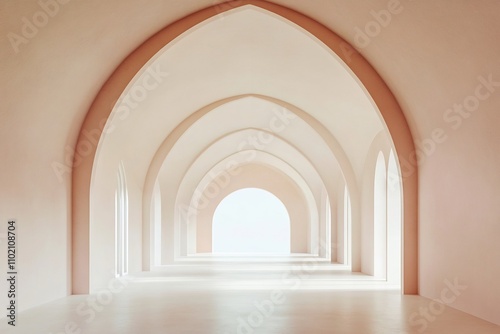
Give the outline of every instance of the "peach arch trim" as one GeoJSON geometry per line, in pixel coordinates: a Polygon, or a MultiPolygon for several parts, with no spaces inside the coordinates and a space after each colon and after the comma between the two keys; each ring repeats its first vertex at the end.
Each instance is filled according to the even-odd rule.
{"type": "MultiPolygon", "coordinates": [[[[252,5],[280,16],[287,20],[296,24],[316,37],[342,59],[368,91],[380,111],[392,137],[397,152],[400,165],[405,165],[407,159],[415,150],[413,139],[406,119],[397,101],[388,86],[369,62],[347,42],[331,30],[314,20],[298,12],[279,5],[260,0],[237,0],[214,5],[194,13],[166,27],[144,42],[123,61],[105,83],[94,100],[83,122],[77,142],[76,148],[87,141],[85,134],[92,133],[97,129],[101,129],[109,117],[114,105],[128,84],[140,70],[160,49],[191,28],[217,15],[245,5],[252,5]]],[[[89,268],[90,264],[89,213],[91,176],[97,148],[93,145],[84,157],[74,162],[72,180],[72,294],[85,294],[89,292],[90,284],[89,268]]],[[[402,289],[404,294],[418,294],[418,171],[416,165],[407,173],[403,173],[403,266],[402,289]]]]}

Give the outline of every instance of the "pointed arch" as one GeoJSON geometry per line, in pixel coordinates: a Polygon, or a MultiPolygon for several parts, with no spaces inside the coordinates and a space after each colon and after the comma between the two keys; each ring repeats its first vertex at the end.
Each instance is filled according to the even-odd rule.
{"type": "MultiPolygon", "coordinates": [[[[146,63],[163,47],[194,26],[219,14],[243,6],[252,5],[276,14],[301,27],[321,41],[339,57],[367,90],[379,109],[393,139],[401,169],[403,196],[404,200],[403,207],[403,292],[410,294],[418,293],[418,263],[417,176],[417,166],[411,165],[408,158],[415,150],[411,133],[404,115],[397,101],[387,85],[377,72],[349,43],[320,23],[302,14],[282,6],[259,0],[240,0],[231,2],[225,6],[215,5],[190,15],[164,28],[145,42],[123,61],[102,87],[90,108],[82,125],[75,149],[79,153],[85,146],[85,154],[74,159],[72,186],[72,285],[74,294],[88,293],[90,285],[89,267],[90,263],[89,214],[90,201],[89,196],[92,171],[97,149],[97,144],[102,134],[109,130],[104,127],[115,103],[128,84],[146,63]],[[89,145],[89,134],[91,139],[93,145],[89,145]]],[[[144,192],[143,203],[150,203],[152,192],[144,192]]],[[[360,233],[360,226],[352,226],[352,234],[356,235],[360,233]]],[[[357,221],[358,210],[352,209],[353,221],[357,221]]],[[[353,204],[357,203],[356,194],[351,193],[353,204]]],[[[149,238],[149,230],[145,228],[143,236],[149,238]]],[[[352,249],[358,249],[361,245],[355,244],[352,249]]],[[[144,221],[149,221],[149,217],[144,217],[144,221]]]]}

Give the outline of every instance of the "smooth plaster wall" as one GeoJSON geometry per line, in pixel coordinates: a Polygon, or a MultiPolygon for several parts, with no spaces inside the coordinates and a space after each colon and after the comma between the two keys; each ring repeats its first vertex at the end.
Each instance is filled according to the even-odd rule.
{"type": "MultiPolygon", "coordinates": [[[[0,249],[2,278],[0,282],[1,300],[5,301],[9,287],[5,276],[7,272],[7,222],[12,219],[16,220],[16,240],[17,244],[16,261],[18,275],[17,288],[17,311],[22,310],[66,296],[70,293],[70,225],[70,197],[71,192],[70,181],[66,174],[61,183],[50,165],[55,161],[64,161],[63,143],[53,144],[58,141],[57,136],[45,133],[44,129],[37,127],[36,115],[29,123],[19,119],[29,115],[20,105],[16,108],[19,113],[1,113],[0,150],[0,249]]],[[[3,310],[0,319],[5,316],[3,310]]]]}
{"type": "MultiPolygon", "coordinates": [[[[497,128],[500,123],[500,91],[497,87],[497,91],[466,119],[462,118],[462,123],[457,129],[442,121],[436,124],[445,130],[445,140],[436,144],[434,151],[424,156],[420,168],[420,212],[420,287],[421,295],[431,298],[442,299],[442,294],[448,286],[448,282],[456,282],[465,288],[459,289],[451,306],[493,322],[500,325],[500,285],[498,281],[500,274],[500,193],[500,133],[497,128]]],[[[451,94],[443,92],[450,105],[461,102],[465,98],[456,98],[452,95],[468,96],[477,86],[478,82],[467,82],[468,89],[451,94]]],[[[500,66],[494,72],[493,79],[500,81],[500,66]]],[[[432,139],[432,134],[428,133],[422,140],[432,139]]]]}

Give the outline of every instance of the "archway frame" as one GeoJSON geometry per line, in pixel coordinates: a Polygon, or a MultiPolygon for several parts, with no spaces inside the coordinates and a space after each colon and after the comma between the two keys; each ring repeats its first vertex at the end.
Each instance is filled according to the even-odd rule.
{"type": "MultiPolygon", "coordinates": [[[[258,94],[243,94],[245,95],[232,96],[209,104],[194,112],[186,118],[171,132],[167,136],[158,149],[150,164],[143,190],[143,207],[150,208],[154,186],[156,182],[161,176],[161,172],[165,164],[165,160],[180,138],[198,121],[206,115],[227,104],[249,98],[254,98],[269,102],[288,111],[313,129],[331,153],[339,168],[341,174],[350,191],[352,197],[359,198],[359,191],[355,174],[350,161],[339,142],[323,124],[307,112],[287,102],[271,97],[258,94]]],[[[147,271],[151,270],[150,246],[152,238],[151,213],[146,209],[143,212],[143,270],[147,271]]],[[[305,154],[294,145],[277,134],[263,128],[246,127],[229,132],[215,139],[204,147],[197,156],[190,164],[191,167],[195,161],[217,142],[229,135],[233,135],[243,131],[254,130],[271,134],[277,139],[286,143],[299,152],[301,156],[305,158],[305,154]]],[[[357,245],[356,248],[350,247],[353,254],[352,258],[360,260],[350,262],[355,271],[361,271],[361,244],[358,237],[352,237],[348,245],[357,245]]],[[[327,174],[319,172],[316,164],[314,168],[320,177],[322,184],[326,185],[328,181],[327,174]]],[[[177,221],[175,212],[171,212],[171,219],[177,221]]],[[[360,204],[357,200],[352,205],[357,209],[360,204]]],[[[175,188],[176,193],[180,188],[182,181],[175,188]]],[[[166,228],[161,237],[166,239],[166,228]]],[[[178,231],[179,225],[175,225],[174,231],[178,231]]],[[[314,166],[310,159],[305,159],[314,166]]],[[[164,258],[171,258],[165,253],[164,258]]],[[[334,197],[334,193],[329,193],[330,196],[334,197]]],[[[179,237],[176,232],[174,238],[179,237]]],[[[173,201],[171,207],[175,207],[173,201]]]]}
{"type": "MultiPolygon", "coordinates": [[[[247,5],[252,5],[280,16],[287,20],[296,24],[317,38],[335,53],[357,77],[360,83],[364,86],[379,109],[392,138],[397,154],[400,166],[407,164],[408,159],[415,151],[414,141],[404,114],[395,97],[383,79],[365,58],[345,40],[325,26],[302,14],[288,8],[261,0],[236,0],[226,3],[213,5],[185,17],[167,26],[147,40],[128,56],[117,68],[104,84],[94,100],[83,122],[75,147],[88,141],[86,134],[98,130],[100,138],[106,130],[104,126],[110,116],[116,102],[132,79],[159,50],[188,30],[204,21],[230,10],[247,5]]],[[[88,294],[90,289],[90,187],[97,148],[97,144],[91,146],[89,151],[80,161],[75,160],[73,165],[72,186],[72,294],[88,294]]],[[[406,294],[418,294],[418,166],[414,166],[409,173],[402,173],[403,203],[402,292],[406,294]]]]}
{"type": "MultiPolygon", "coordinates": [[[[249,151],[241,151],[230,155],[219,161],[203,178],[194,189],[190,189],[188,193],[190,196],[190,207],[197,207],[194,193],[204,194],[205,190],[211,185],[217,184],[217,180],[224,171],[217,174],[210,175],[217,165],[224,165],[227,161],[231,161],[235,162],[232,168],[238,169],[249,164],[261,165],[268,168],[272,168],[282,173],[284,177],[297,187],[299,191],[304,197],[304,206],[307,210],[308,222],[318,229],[320,224],[319,209],[321,203],[317,201],[310,186],[310,183],[306,181],[300,173],[285,161],[278,157],[268,152],[255,150],[256,158],[254,162],[241,161],[241,156],[249,151]],[[278,167],[278,164],[282,164],[287,167],[278,167]]],[[[189,223],[198,226],[198,211],[193,216],[189,223]]],[[[309,242],[313,245],[320,241],[309,236],[309,242]]],[[[282,200],[279,195],[271,191],[275,195],[282,200]]],[[[178,190],[183,190],[181,186],[178,190]]],[[[321,180],[319,175],[316,176],[321,180]]],[[[177,209],[180,206],[176,205],[177,209]]],[[[308,229],[312,228],[309,225],[308,229]]],[[[244,187],[251,187],[249,185],[244,187]]]]}
{"type": "MultiPolygon", "coordinates": [[[[306,217],[310,216],[311,212],[314,208],[310,208],[304,195],[297,186],[294,180],[275,167],[259,163],[254,164],[246,164],[239,167],[245,169],[257,167],[258,169],[265,170],[264,173],[268,175],[274,175],[279,178],[282,185],[285,183],[288,189],[295,188],[295,196],[290,198],[290,192],[285,192],[282,188],[274,186],[258,178],[256,180],[240,179],[233,183],[215,198],[205,212],[201,213],[205,218],[203,224],[207,224],[203,226],[198,222],[199,227],[203,227],[203,238],[212,240],[214,223],[213,218],[216,211],[221,202],[228,196],[233,193],[243,189],[254,188],[268,192],[277,198],[285,207],[289,217],[290,237],[290,247],[291,253],[308,253],[307,247],[309,242],[310,226],[311,222],[306,217]],[[304,249],[297,251],[293,251],[294,245],[298,245],[293,240],[299,240],[301,245],[298,246],[304,246],[304,249]],[[293,206],[294,200],[299,200],[300,206],[293,206]]],[[[213,247],[212,242],[209,246],[213,247]]]]}

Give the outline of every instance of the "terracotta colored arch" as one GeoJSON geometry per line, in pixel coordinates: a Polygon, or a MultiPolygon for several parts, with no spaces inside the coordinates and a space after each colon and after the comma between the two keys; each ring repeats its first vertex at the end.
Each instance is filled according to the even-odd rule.
{"type": "MultiPolygon", "coordinates": [[[[82,125],[75,149],[79,153],[79,148],[85,146],[85,153],[74,160],[73,170],[72,203],[72,290],[74,294],[84,294],[89,292],[90,279],[89,274],[90,256],[89,223],[90,184],[97,147],[95,137],[92,145],[88,145],[88,134],[99,130],[99,136],[103,134],[103,126],[109,117],[114,105],[128,84],[140,70],[159,50],[186,31],[198,24],[223,12],[246,5],[252,5],[276,14],[300,26],[320,40],[344,61],[365,87],[377,105],[391,134],[401,165],[406,165],[409,157],[415,149],[409,126],[399,105],[389,88],[373,67],[348,43],[326,27],[302,14],[287,8],[260,0],[238,0],[212,6],[192,14],[166,27],[143,43],[122,62],[102,87],[90,108],[82,125]]],[[[403,231],[403,292],[409,294],[418,294],[418,237],[417,200],[418,196],[417,167],[415,166],[407,176],[403,173],[403,216],[404,222],[403,231]]]]}

